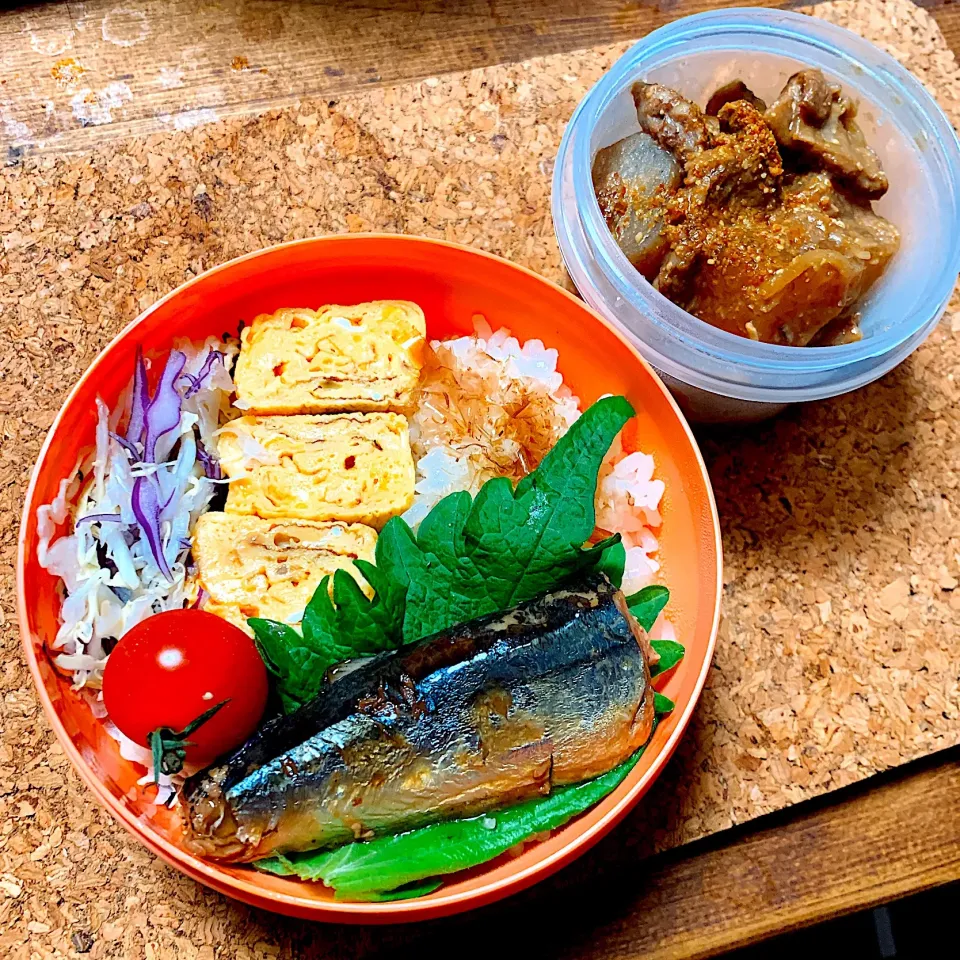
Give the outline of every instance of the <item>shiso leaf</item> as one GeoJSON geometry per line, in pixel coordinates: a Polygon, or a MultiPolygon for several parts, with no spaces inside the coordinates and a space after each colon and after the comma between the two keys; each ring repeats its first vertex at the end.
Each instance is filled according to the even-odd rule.
{"type": "Polygon", "coordinates": [[[616,539],[604,548],[597,568],[605,574],[615,586],[620,587],[624,576],[626,561],[626,550],[621,540],[616,539]]]}
{"type": "Polygon", "coordinates": [[[653,640],[650,645],[659,656],[659,660],[651,669],[652,676],[659,676],[674,668],[683,658],[685,651],[683,645],[675,641],[665,640],[653,640]]]}
{"type": "Polygon", "coordinates": [[[407,582],[403,564],[404,551],[410,548],[401,541],[413,539],[406,525],[382,531],[376,549],[378,567],[359,558],[354,563],[375,592],[374,600],[369,599],[353,577],[344,570],[337,570],[333,578],[333,603],[329,594],[329,576],[323,579],[305,610],[301,633],[289,625],[266,619],[252,618],[248,621],[265,664],[274,675],[279,696],[286,712],[292,712],[319,692],[330,667],[345,660],[393,649],[402,643],[402,628],[407,582]]]}
{"type": "Polygon", "coordinates": [[[271,857],[254,863],[258,869],[283,876],[296,876],[304,880],[321,881],[334,888],[337,899],[353,900],[368,899],[391,891],[408,890],[412,884],[477,866],[494,858],[535,834],[556,829],[601,800],[623,781],[643,753],[642,748],[625,762],[597,778],[575,785],[557,788],[550,794],[487,815],[435,824],[404,833],[377,838],[370,841],[349,843],[334,850],[271,857]]]}
{"type": "Polygon", "coordinates": [[[327,579],[320,584],[305,611],[301,634],[284,624],[258,619],[249,620],[268,668],[273,672],[285,710],[293,710],[320,691],[328,667],[343,660],[391,649],[477,617],[508,608],[558,586],[576,572],[597,565],[622,579],[622,549],[617,536],[585,549],[595,526],[594,502],[600,465],[613,440],[635,412],[624,397],[606,397],[593,404],[557,443],[534,472],[522,479],[515,489],[506,477],[487,481],[474,500],[469,493],[454,493],[440,501],[422,521],[417,536],[400,517],[389,520],[377,541],[375,566],[358,561],[357,566],[376,594],[369,600],[348,574],[340,571],[334,576],[332,601],[327,579]]]}
{"type": "Polygon", "coordinates": [[[577,572],[597,564],[604,550],[582,548],[595,528],[594,503],[599,469],[606,451],[634,411],[624,397],[605,397],[591,406],[550,451],[536,470],[522,479],[514,489],[507,477],[489,480],[471,503],[470,494],[452,494],[440,502],[421,524],[416,540],[421,557],[410,580],[403,630],[405,640],[415,640],[482,615],[507,609],[557,586],[577,572]]]}
{"type": "Polygon", "coordinates": [[[253,630],[256,646],[267,668],[276,678],[276,688],[285,712],[291,713],[317,692],[313,688],[314,678],[319,678],[317,690],[328,666],[323,655],[306,643],[300,633],[290,625],[266,619],[252,618],[247,621],[253,630]]]}
{"type": "Polygon", "coordinates": [[[654,694],[654,708],[655,716],[660,716],[669,714],[674,710],[675,704],[671,699],[660,693],[655,691],[654,694]]]}
{"type": "Polygon", "coordinates": [[[627,603],[631,612],[643,628],[647,631],[651,630],[659,615],[668,602],[669,596],[669,591],[666,587],[659,585],[650,585],[627,598],[627,603]]]}

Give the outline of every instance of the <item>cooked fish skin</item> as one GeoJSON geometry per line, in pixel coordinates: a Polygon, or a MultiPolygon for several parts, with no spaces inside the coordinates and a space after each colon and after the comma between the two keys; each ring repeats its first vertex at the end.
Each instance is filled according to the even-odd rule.
{"type": "Polygon", "coordinates": [[[507,611],[480,618],[371,660],[332,683],[313,701],[292,715],[271,721],[230,757],[187,781],[180,796],[185,813],[184,842],[188,849],[213,859],[244,862],[277,853],[328,847],[454,817],[474,815],[601,774],[627,758],[650,737],[654,714],[645,634],[629,613],[622,594],[601,574],[594,574],[507,611]]]}

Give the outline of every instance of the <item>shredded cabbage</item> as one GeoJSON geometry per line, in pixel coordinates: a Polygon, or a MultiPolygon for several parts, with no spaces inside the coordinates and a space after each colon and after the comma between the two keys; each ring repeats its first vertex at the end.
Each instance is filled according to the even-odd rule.
{"type": "Polygon", "coordinates": [[[147,396],[146,363],[140,355],[126,399],[112,411],[97,398],[96,446],[92,461],[79,461],[72,474],[61,482],[55,501],[38,508],[39,564],[63,581],[64,597],[60,613],[61,624],[53,643],[55,665],[72,676],[74,687],[100,687],[103,668],[112,645],[138,623],[157,612],[180,608],[196,600],[196,586],[188,575],[190,536],[196,520],[208,507],[220,481],[216,436],[229,415],[233,382],[229,372],[238,349],[236,342],[209,338],[200,345],[176,340],[152,399],[147,396]],[[54,540],[54,532],[73,515],[73,530],[54,540]],[[128,423],[123,435],[116,431],[122,418],[128,423]]]}

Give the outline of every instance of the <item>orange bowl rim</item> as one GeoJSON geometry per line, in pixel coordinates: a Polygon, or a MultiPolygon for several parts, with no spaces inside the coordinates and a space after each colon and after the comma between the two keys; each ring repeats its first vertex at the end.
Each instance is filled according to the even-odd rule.
{"type": "Polygon", "coordinates": [[[252,905],[304,918],[349,923],[389,923],[419,920],[448,915],[492,903],[544,879],[586,851],[612,829],[625,816],[658,777],[683,736],[701,694],[714,656],[720,620],[723,579],[722,543],[716,503],[706,466],[692,431],[675,400],[654,370],[621,330],[573,294],[529,268],[492,253],[452,241],[410,235],[368,232],[304,238],[264,247],[216,265],[170,291],[125,325],[97,355],[69,392],[48,431],[32,471],[25,498],[18,539],[16,579],[18,622],[26,657],[44,712],[72,765],[99,801],[136,839],[177,869],[217,890],[252,905]],[[645,368],[677,418],[691,446],[707,496],[717,560],[714,609],[706,653],[690,699],[684,706],[675,728],[640,780],[626,791],[605,816],[548,857],[495,882],[465,891],[428,899],[374,903],[319,901],[263,889],[246,879],[225,873],[216,865],[195,857],[162,837],[144,832],[136,816],[124,807],[91,770],[61,722],[41,676],[30,633],[26,607],[25,552],[29,516],[42,465],[59,422],[86,382],[115,347],[162,305],[211,275],[284,248],[347,242],[356,239],[432,245],[458,250],[508,266],[554,289],[612,332],[645,368]]]}

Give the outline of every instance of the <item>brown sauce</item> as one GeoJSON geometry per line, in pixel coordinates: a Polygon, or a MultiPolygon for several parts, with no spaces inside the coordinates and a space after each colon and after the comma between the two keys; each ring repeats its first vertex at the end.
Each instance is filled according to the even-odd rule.
{"type": "Polygon", "coordinates": [[[598,152],[594,162],[594,185],[603,214],[624,253],[661,293],[695,316],[728,332],[763,342],[791,345],[828,345],[860,339],[855,305],[880,276],[899,245],[899,230],[872,210],[871,202],[887,189],[887,179],[856,123],[856,106],[816,70],[796,73],[770,108],[740,83],[728,84],[710,98],[711,114],[659,84],[638,83],[631,89],[642,131],[598,152]]]}

